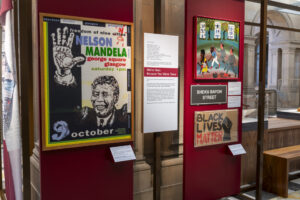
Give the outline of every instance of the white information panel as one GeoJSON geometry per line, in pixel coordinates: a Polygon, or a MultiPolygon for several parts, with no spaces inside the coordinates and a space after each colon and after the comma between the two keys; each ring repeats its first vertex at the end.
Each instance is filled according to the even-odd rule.
{"type": "Polygon", "coordinates": [[[115,163],[116,162],[120,162],[132,160],[135,160],[136,158],[132,148],[131,145],[123,145],[125,146],[110,147],[110,150],[112,154],[115,163]]]}
{"type": "Polygon", "coordinates": [[[144,110],[143,121],[144,133],[148,133],[169,131],[178,130],[178,53],[179,37],[175,36],[158,34],[145,33],[144,36],[144,110]]]}
{"type": "Polygon", "coordinates": [[[241,82],[228,82],[228,95],[241,95],[241,82]]]}
{"type": "Polygon", "coordinates": [[[228,96],[228,108],[236,108],[241,107],[241,96],[228,96]]]}
{"type": "Polygon", "coordinates": [[[228,145],[228,147],[230,150],[233,156],[242,155],[242,154],[246,154],[246,152],[242,145],[240,144],[236,144],[234,145],[228,145]]]}

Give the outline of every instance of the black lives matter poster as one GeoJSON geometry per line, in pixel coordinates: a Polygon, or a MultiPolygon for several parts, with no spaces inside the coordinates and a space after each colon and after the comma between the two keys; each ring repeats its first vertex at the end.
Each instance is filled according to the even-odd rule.
{"type": "Polygon", "coordinates": [[[85,146],[91,143],[111,143],[117,141],[128,141],[132,140],[132,117],[131,113],[132,95],[131,91],[132,45],[132,33],[130,24],[122,24],[111,22],[105,22],[97,20],[80,20],[80,18],[66,17],[58,17],[54,15],[44,14],[41,18],[42,66],[42,95],[44,96],[43,107],[43,122],[44,150],[62,148],[73,146],[85,146]]]}
{"type": "Polygon", "coordinates": [[[238,112],[237,108],[232,110],[219,110],[195,112],[194,121],[195,126],[194,129],[194,147],[197,147],[213,145],[226,143],[237,142],[238,140],[238,112]]]}

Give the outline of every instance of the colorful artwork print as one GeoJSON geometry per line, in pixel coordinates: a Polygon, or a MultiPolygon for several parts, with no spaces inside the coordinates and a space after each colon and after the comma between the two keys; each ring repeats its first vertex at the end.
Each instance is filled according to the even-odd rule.
{"type": "Polygon", "coordinates": [[[43,101],[42,106],[43,138],[43,150],[57,149],[125,141],[132,141],[132,114],[131,110],[132,100],[132,54],[133,50],[132,46],[132,24],[122,24],[111,21],[104,21],[74,17],[45,14],[41,14],[41,76],[43,101]]]}
{"type": "Polygon", "coordinates": [[[238,22],[227,21],[201,17],[197,17],[195,20],[196,36],[195,41],[196,45],[195,60],[195,79],[237,79],[239,76],[239,42],[240,38],[239,36],[240,26],[238,22]]]}

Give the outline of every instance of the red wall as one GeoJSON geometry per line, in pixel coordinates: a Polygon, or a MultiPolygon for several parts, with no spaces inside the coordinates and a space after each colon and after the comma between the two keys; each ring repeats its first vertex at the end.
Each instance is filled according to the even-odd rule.
{"type": "MultiPolygon", "coordinates": [[[[211,1],[195,0],[185,0],[186,5],[185,32],[185,84],[184,121],[184,186],[183,190],[184,200],[214,200],[226,196],[239,193],[240,183],[240,178],[241,162],[240,157],[235,157],[231,156],[227,146],[229,144],[214,145],[214,146],[194,148],[194,111],[227,109],[227,104],[220,105],[198,106],[190,106],[190,84],[222,84],[227,85],[227,81],[194,81],[193,78],[193,27],[193,16],[203,16],[230,20],[235,21],[240,21],[240,46],[239,63],[240,69],[238,81],[242,82],[243,78],[244,36],[244,0],[215,0],[211,1]]],[[[239,112],[239,144],[241,141],[241,118],[242,110],[240,107],[239,112]]]]}
{"type": "MultiPolygon", "coordinates": [[[[109,149],[109,145],[97,145],[99,146],[69,149],[44,152],[40,151],[41,183],[41,196],[43,200],[100,200],[133,199],[133,161],[116,164],[112,162],[109,149]]],[[[102,19],[133,22],[133,0],[52,0],[37,0],[37,4],[38,12],[50,13],[102,19]]]]}

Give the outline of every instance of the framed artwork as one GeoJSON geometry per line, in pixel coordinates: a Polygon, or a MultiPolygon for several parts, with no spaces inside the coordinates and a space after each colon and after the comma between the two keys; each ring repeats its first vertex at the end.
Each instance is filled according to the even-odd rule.
{"type": "Polygon", "coordinates": [[[239,63],[240,31],[240,23],[233,21],[222,20],[196,16],[198,17],[194,17],[194,43],[195,47],[194,56],[194,79],[199,80],[207,79],[216,80],[238,79],[240,70],[239,63]]]}
{"type": "Polygon", "coordinates": [[[133,46],[133,23],[68,16],[40,13],[40,74],[41,90],[42,144],[43,150],[50,150],[92,145],[125,142],[133,140],[133,111],[134,105],[133,78],[133,46]]]}
{"type": "Polygon", "coordinates": [[[196,111],[194,115],[194,147],[198,147],[214,145],[227,143],[238,142],[238,109],[233,109],[231,110],[223,110],[201,111],[196,111]]]}

